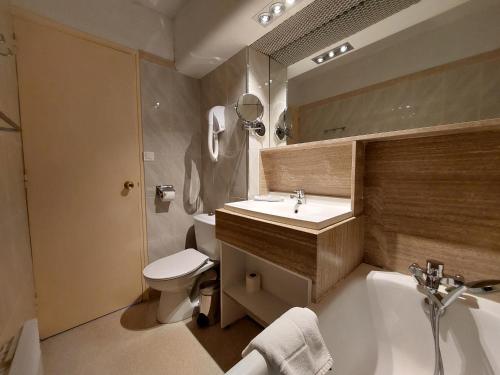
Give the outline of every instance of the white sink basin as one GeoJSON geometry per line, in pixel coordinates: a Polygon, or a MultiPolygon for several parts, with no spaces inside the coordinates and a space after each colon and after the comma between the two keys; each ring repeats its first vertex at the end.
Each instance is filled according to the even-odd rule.
{"type": "Polygon", "coordinates": [[[226,209],[235,212],[259,218],[312,229],[321,229],[346,219],[352,216],[351,203],[351,199],[316,196],[308,196],[306,191],[306,196],[305,203],[297,206],[297,199],[291,199],[289,194],[273,192],[269,194],[275,197],[281,197],[284,201],[274,202],[250,200],[224,204],[226,209]]]}

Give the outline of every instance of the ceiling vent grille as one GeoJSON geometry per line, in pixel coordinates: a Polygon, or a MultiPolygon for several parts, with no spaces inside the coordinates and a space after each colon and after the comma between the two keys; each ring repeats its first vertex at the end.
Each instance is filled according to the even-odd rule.
{"type": "Polygon", "coordinates": [[[254,48],[268,55],[286,66],[293,64],[388,17],[420,1],[421,0],[315,0],[315,1],[279,25],[252,44],[254,48]]]}

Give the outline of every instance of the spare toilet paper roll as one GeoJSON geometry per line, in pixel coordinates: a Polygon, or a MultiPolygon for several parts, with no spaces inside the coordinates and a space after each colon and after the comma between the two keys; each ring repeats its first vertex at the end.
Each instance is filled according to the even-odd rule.
{"type": "Polygon", "coordinates": [[[260,290],[261,286],[261,275],[257,273],[251,272],[250,272],[246,274],[246,291],[249,293],[254,293],[260,290]]]}
{"type": "Polygon", "coordinates": [[[163,202],[167,202],[174,201],[175,197],[175,191],[165,191],[161,193],[160,200],[163,202]]]}

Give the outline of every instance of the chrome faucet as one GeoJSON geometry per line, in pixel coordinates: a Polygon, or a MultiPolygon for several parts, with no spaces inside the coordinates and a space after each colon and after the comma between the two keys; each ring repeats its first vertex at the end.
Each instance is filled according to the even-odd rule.
{"type": "Polygon", "coordinates": [[[426,268],[424,269],[415,263],[409,266],[410,273],[417,282],[427,297],[427,301],[429,305],[430,317],[434,340],[435,354],[435,366],[434,375],[444,375],[444,371],[440,348],[439,335],[439,326],[440,318],[449,306],[459,298],[462,294],[466,292],[474,294],[479,294],[500,291],[500,280],[484,280],[465,283],[464,277],[460,275],[451,276],[444,274],[444,264],[434,260],[427,260],[426,268]],[[438,290],[440,285],[446,287],[447,294],[443,296],[438,290]]]}
{"type": "Polygon", "coordinates": [[[427,260],[426,266],[425,270],[415,263],[409,266],[409,270],[412,275],[419,285],[423,287],[425,292],[429,291],[432,294],[437,294],[439,286],[444,284],[447,288],[454,287],[458,287],[464,285],[464,277],[460,275],[456,275],[452,276],[444,274],[444,264],[434,260],[427,260]]]}
{"type": "Polygon", "coordinates": [[[300,205],[304,204],[305,202],[305,193],[304,189],[298,189],[294,191],[294,194],[292,194],[291,193],[290,198],[295,199],[297,199],[297,202],[294,207],[294,213],[298,213],[300,205]]]}
{"type": "Polygon", "coordinates": [[[297,204],[301,204],[305,203],[302,201],[305,200],[305,193],[304,189],[297,189],[299,190],[295,190],[294,193],[290,195],[290,198],[295,199],[297,199],[297,204]]]}

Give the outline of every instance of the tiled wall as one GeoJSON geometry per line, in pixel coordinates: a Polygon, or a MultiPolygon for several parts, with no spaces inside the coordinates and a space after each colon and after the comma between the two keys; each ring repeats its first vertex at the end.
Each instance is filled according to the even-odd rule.
{"type": "Polygon", "coordinates": [[[239,95],[246,92],[247,51],[244,49],[201,79],[201,129],[203,192],[204,211],[212,211],[223,206],[227,202],[247,198],[247,131],[243,130],[234,108],[239,95]],[[208,154],[208,119],[207,115],[210,108],[219,105],[225,106],[225,132],[219,135],[219,158],[218,162],[212,162],[208,154]]]}
{"type": "Polygon", "coordinates": [[[301,142],[305,142],[356,135],[382,132],[491,118],[500,117],[500,51],[480,56],[408,76],[371,87],[301,107],[299,111],[300,117],[298,134],[301,142]]]}
{"type": "Polygon", "coordinates": [[[287,67],[270,58],[269,64],[270,88],[270,93],[269,97],[270,103],[270,112],[269,116],[270,130],[270,147],[281,146],[285,146],[287,141],[278,139],[275,133],[276,127],[279,125],[283,126],[285,119],[284,117],[287,106],[287,67]]]}
{"type": "MultiPolygon", "coordinates": [[[[33,279],[25,194],[21,136],[19,132],[0,131],[0,346],[7,340],[16,333],[24,321],[35,316],[35,298],[33,279]]],[[[11,57],[0,57],[0,75],[2,82],[0,86],[0,109],[19,123],[15,60],[11,57]]],[[[12,33],[10,19],[6,11],[7,1],[0,0],[0,32],[8,38],[12,33]]],[[[0,127],[6,126],[0,119],[0,127]]]]}
{"type": "Polygon", "coordinates": [[[201,189],[202,161],[201,157],[200,98],[200,81],[183,75],[170,68],[141,60],[141,84],[142,118],[144,152],[154,152],[154,161],[144,161],[146,201],[148,251],[150,262],[162,257],[173,254],[186,248],[195,246],[194,232],[192,215],[202,210],[201,189]],[[168,184],[174,185],[176,192],[175,202],[167,203],[159,201],[155,195],[155,185],[168,184]]]}
{"type": "Polygon", "coordinates": [[[248,188],[248,194],[250,198],[259,193],[259,153],[262,148],[268,148],[270,139],[271,132],[269,124],[269,99],[270,95],[269,84],[269,56],[268,56],[250,47],[248,49],[248,91],[258,97],[262,102],[264,109],[262,121],[266,127],[266,131],[265,135],[261,137],[251,132],[249,133],[248,170],[248,177],[249,181],[248,188]]]}
{"type": "MultiPolygon", "coordinates": [[[[194,245],[194,236],[192,214],[201,211],[209,212],[221,207],[227,202],[246,199],[248,195],[257,194],[259,185],[259,150],[278,144],[274,136],[274,126],[269,127],[270,117],[269,57],[249,48],[245,48],[200,80],[188,78],[173,70],[141,60],[141,85],[144,152],[155,152],[155,161],[144,161],[145,169],[147,224],[149,262],[194,245]],[[239,96],[249,91],[260,98],[264,106],[263,121],[267,128],[266,136],[260,137],[243,129],[234,108],[239,96]],[[212,162],[208,154],[208,110],[217,104],[225,106],[225,131],[219,135],[219,157],[217,162],[212,162]],[[173,184],[177,191],[176,201],[169,205],[159,202],[154,195],[154,185],[173,184]]],[[[276,98],[274,121],[279,115],[280,108],[284,108],[286,72],[283,67],[277,65],[274,69],[276,88],[272,93],[276,98]]]]}
{"type": "Polygon", "coordinates": [[[264,54],[250,47],[248,49],[248,92],[258,96],[264,107],[264,111],[262,121],[266,127],[266,131],[265,135],[261,137],[252,132],[249,133],[249,148],[248,177],[249,181],[248,188],[248,196],[251,198],[255,195],[259,194],[259,169],[260,161],[259,157],[261,149],[283,145],[287,143],[278,139],[275,135],[275,129],[277,124],[283,117],[283,112],[286,106],[286,67],[274,61],[264,54]]]}

